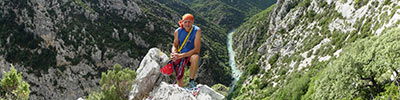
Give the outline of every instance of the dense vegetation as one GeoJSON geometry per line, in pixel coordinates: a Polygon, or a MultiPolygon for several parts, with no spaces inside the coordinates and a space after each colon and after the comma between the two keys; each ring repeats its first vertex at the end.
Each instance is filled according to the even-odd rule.
{"type": "MultiPolygon", "coordinates": [[[[395,88],[390,84],[395,84],[399,82],[398,73],[400,61],[400,44],[400,29],[394,29],[385,33],[381,36],[374,36],[370,38],[361,39],[345,47],[341,56],[335,60],[320,72],[314,79],[309,87],[308,91],[304,98],[317,99],[317,98],[332,99],[357,99],[374,99],[370,96],[376,96],[381,93],[390,97],[395,96],[400,96],[400,94],[388,94],[391,89],[389,88],[395,88]],[[386,91],[388,93],[382,93],[386,91]]],[[[381,98],[389,98],[383,96],[381,98]]]]}
{"type": "MultiPolygon", "coordinates": [[[[286,78],[287,81],[280,88],[271,86],[271,83],[267,83],[262,81],[273,77],[267,74],[263,74],[263,78],[255,77],[252,80],[250,84],[245,87],[240,86],[234,87],[236,88],[232,95],[240,95],[235,99],[243,99],[247,98],[256,99],[299,99],[314,100],[323,98],[324,99],[368,99],[379,98],[383,99],[392,98],[400,98],[399,89],[398,85],[399,79],[396,75],[398,75],[400,54],[399,49],[400,29],[394,29],[385,33],[381,36],[375,36],[359,40],[343,48],[342,56],[336,59],[320,62],[313,58],[312,64],[308,70],[304,72],[294,72],[286,78]],[[248,94],[249,92],[255,92],[261,95],[248,94]]],[[[242,84],[246,77],[242,77],[237,84],[242,84]]],[[[251,72],[247,71],[243,76],[249,76],[251,72]]],[[[284,76],[286,72],[278,74],[284,76]]]]}

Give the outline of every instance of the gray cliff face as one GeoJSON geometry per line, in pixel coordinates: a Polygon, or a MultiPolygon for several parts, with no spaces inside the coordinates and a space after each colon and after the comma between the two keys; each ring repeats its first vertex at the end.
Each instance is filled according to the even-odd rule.
{"type": "MultiPolygon", "coordinates": [[[[316,0],[312,0],[308,2],[296,0],[278,0],[278,1],[269,13],[265,13],[263,17],[256,21],[250,21],[246,23],[239,28],[236,33],[234,39],[235,44],[239,44],[235,48],[238,56],[241,57],[252,54],[259,53],[266,61],[275,54],[279,52],[281,56],[292,55],[295,53],[307,53],[308,51],[302,50],[304,46],[308,45],[308,39],[314,34],[318,34],[323,37],[318,43],[313,43],[323,45],[330,42],[333,42],[331,35],[327,35],[337,32],[342,32],[345,34],[355,33],[362,34],[362,33],[380,35],[386,28],[396,27],[396,23],[399,19],[395,17],[399,14],[395,13],[398,9],[395,7],[398,2],[391,2],[391,4],[385,4],[384,1],[374,1],[362,2],[362,4],[355,3],[354,1],[350,1],[316,0]],[[319,19],[312,20],[316,15],[319,19]],[[368,28],[362,29],[369,24],[368,28]],[[386,20],[378,21],[381,19],[385,19],[386,20]]],[[[267,61],[257,63],[259,65],[268,66],[267,61]]],[[[315,45],[314,52],[320,48],[315,45]]]]}
{"type": "MultiPolygon", "coordinates": [[[[19,72],[23,72],[23,79],[27,81],[31,87],[30,99],[46,99],[50,100],[63,99],[75,99],[79,97],[85,96],[92,92],[99,90],[99,81],[101,72],[111,69],[111,65],[118,64],[136,70],[140,63],[140,61],[151,47],[157,47],[164,51],[170,51],[173,32],[177,26],[176,23],[179,19],[181,15],[188,12],[178,12],[171,10],[157,1],[151,0],[98,0],[94,1],[90,0],[24,0],[20,1],[10,0],[0,0],[0,69],[8,72],[10,64],[14,64],[19,72]]],[[[203,37],[203,50],[206,54],[213,55],[213,58],[205,58],[203,64],[205,66],[202,70],[224,69],[224,67],[216,63],[206,62],[210,59],[223,62],[225,58],[219,58],[215,55],[224,55],[224,48],[217,48],[209,45],[214,44],[223,44],[226,43],[218,40],[225,40],[224,31],[216,31],[217,27],[202,19],[203,37]],[[210,50],[216,50],[221,52],[210,52],[210,50]],[[209,37],[214,37],[219,39],[213,40],[209,37]],[[223,67],[210,67],[215,65],[223,67]]],[[[210,85],[232,79],[228,76],[223,78],[210,76],[211,71],[205,71],[198,74],[205,79],[213,79],[213,81],[202,81],[210,85]]],[[[0,76],[4,73],[0,70],[0,76]]],[[[226,81],[226,85],[228,85],[229,81],[226,81]]]]}
{"type": "MultiPolygon", "coordinates": [[[[256,27],[247,27],[246,26],[247,30],[241,30],[244,28],[239,28],[236,33],[238,34],[234,36],[235,44],[239,44],[235,47],[237,53],[235,53],[241,57],[242,56],[243,56],[251,54],[252,49],[256,48],[260,45],[259,41],[265,41],[265,43],[271,43],[270,48],[261,47],[259,47],[264,49],[259,52],[264,53],[265,53],[265,50],[271,50],[276,53],[278,49],[282,48],[282,38],[281,34],[275,34],[279,30],[284,29],[286,25],[278,25],[283,22],[284,22],[284,19],[294,6],[296,6],[298,2],[297,0],[278,0],[274,7],[270,13],[268,13],[269,17],[263,17],[263,19],[254,23],[243,23],[246,24],[242,26],[244,26],[253,24],[254,25],[260,25],[256,27]],[[267,36],[272,38],[267,38],[266,40],[262,40],[267,36]]],[[[301,8],[295,10],[300,10],[297,12],[302,12],[301,8]]],[[[292,17],[296,18],[296,15],[292,17]]],[[[289,24],[293,24],[293,21],[292,23],[289,24]]]]}

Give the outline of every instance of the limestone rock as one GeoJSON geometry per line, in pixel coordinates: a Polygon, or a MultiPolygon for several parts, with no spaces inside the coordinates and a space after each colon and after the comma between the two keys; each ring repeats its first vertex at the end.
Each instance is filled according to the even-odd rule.
{"type": "Polygon", "coordinates": [[[131,92],[130,93],[129,99],[131,100],[134,99],[141,99],[141,98],[149,93],[157,83],[156,83],[158,79],[159,79],[161,74],[159,70],[160,70],[161,66],[166,64],[169,59],[167,55],[163,53],[158,49],[157,48],[153,48],[149,50],[149,51],[143,59],[139,66],[139,68],[137,71],[136,83],[132,86],[133,88],[131,92]]]}
{"type": "Polygon", "coordinates": [[[147,99],[162,100],[221,100],[226,98],[206,85],[198,84],[197,86],[200,90],[199,94],[195,96],[191,95],[193,94],[183,88],[176,85],[170,84],[163,82],[162,82],[158,88],[152,91],[147,99]]]}

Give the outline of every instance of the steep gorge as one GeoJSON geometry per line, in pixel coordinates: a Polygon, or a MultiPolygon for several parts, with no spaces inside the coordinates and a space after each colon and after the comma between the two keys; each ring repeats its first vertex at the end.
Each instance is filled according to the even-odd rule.
{"type": "MultiPolygon", "coordinates": [[[[383,88],[396,81],[397,74],[391,74],[396,72],[400,69],[397,65],[398,61],[383,59],[375,60],[374,56],[369,60],[353,65],[341,65],[351,67],[341,67],[338,63],[351,64],[342,59],[356,59],[353,61],[358,63],[360,55],[354,56],[343,56],[343,53],[351,55],[357,51],[364,52],[357,49],[351,48],[362,44],[356,41],[373,41],[380,38],[388,38],[386,34],[391,34],[394,41],[399,40],[397,36],[398,32],[392,29],[399,28],[400,8],[398,0],[341,0],[337,1],[331,0],[278,0],[276,4],[252,17],[235,31],[234,36],[234,48],[236,52],[236,65],[244,72],[237,84],[233,93],[227,98],[244,99],[346,99],[354,99],[358,98],[365,99],[371,99],[375,97],[379,97],[380,93],[384,93],[383,88]],[[336,75],[331,73],[332,67],[340,70],[336,75]],[[377,62],[386,62],[386,65],[370,65],[367,63],[376,64],[381,64],[377,62]],[[387,69],[377,69],[373,66],[380,66],[387,69]],[[350,80],[335,81],[330,79],[341,80],[341,78],[350,80]],[[355,84],[356,88],[348,88],[354,86],[350,84],[355,84]]],[[[395,50],[387,53],[396,55],[397,45],[393,45],[387,50],[395,50]]],[[[376,50],[377,53],[367,52],[365,55],[385,55],[376,50]]],[[[370,48],[365,49],[373,51],[376,49],[370,48]]],[[[387,41],[388,45],[393,41],[387,41]]],[[[393,56],[393,59],[397,59],[397,56],[393,56]]],[[[378,57],[389,57],[387,56],[375,56],[378,57]]]]}

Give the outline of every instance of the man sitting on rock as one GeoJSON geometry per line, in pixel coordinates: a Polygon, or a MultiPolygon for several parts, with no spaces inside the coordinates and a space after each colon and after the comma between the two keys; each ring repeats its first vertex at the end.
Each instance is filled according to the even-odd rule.
{"type": "MultiPolygon", "coordinates": [[[[200,28],[194,25],[193,26],[194,20],[194,19],[193,15],[189,14],[185,14],[179,22],[180,27],[175,30],[174,35],[174,42],[172,48],[171,58],[173,62],[179,63],[182,59],[188,61],[187,65],[190,65],[190,80],[188,85],[189,89],[195,87],[194,79],[196,74],[196,72],[200,62],[199,60],[200,56],[199,57],[200,52],[201,42],[201,32],[200,28]]],[[[182,69],[175,68],[175,71],[178,77],[177,78],[177,83],[181,88],[184,84],[183,78],[184,70],[184,65],[182,65],[183,71],[182,70],[182,69]]]]}

